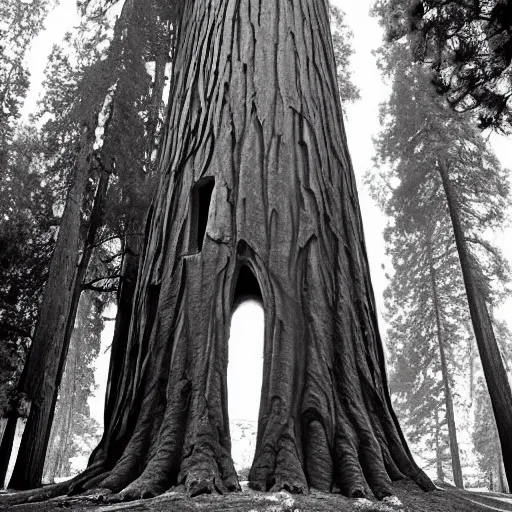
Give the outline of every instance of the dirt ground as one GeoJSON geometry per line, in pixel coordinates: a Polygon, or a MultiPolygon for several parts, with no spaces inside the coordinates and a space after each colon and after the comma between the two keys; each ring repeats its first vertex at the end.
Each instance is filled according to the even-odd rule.
{"type": "Polygon", "coordinates": [[[40,503],[15,504],[18,494],[0,494],[0,511],[9,510],[13,512],[54,512],[66,510],[81,512],[140,512],[144,511],[159,512],[308,512],[470,512],[512,511],[512,495],[441,489],[426,494],[410,482],[395,483],[396,497],[379,502],[362,499],[349,499],[337,494],[329,494],[314,491],[307,495],[291,495],[285,492],[275,493],[261,493],[246,489],[242,492],[225,495],[205,495],[195,498],[189,498],[180,492],[170,492],[156,498],[132,502],[103,503],[92,497],[62,497],[40,503]]]}

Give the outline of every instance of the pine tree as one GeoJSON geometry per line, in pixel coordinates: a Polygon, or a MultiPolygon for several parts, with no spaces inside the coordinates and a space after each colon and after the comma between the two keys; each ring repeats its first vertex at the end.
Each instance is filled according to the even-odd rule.
{"type": "Polygon", "coordinates": [[[42,239],[43,226],[51,215],[45,210],[48,205],[48,189],[43,193],[36,182],[44,179],[35,172],[41,142],[32,128],[18,125],[25,96],[29,86],[29,73],[24,60],[34,38],[41,28],[51,2],[44,0],[36,0],[30,3],[6,0],[0,4],[0,283],[0,377],[0,417],[7,413],[12,407],[20,367],[24,360],[31,333],[37,302],[38,292],[44,279],[45,271],[42,254],[51,248],[51,241],[42,239]],[[31,200],[40,201],[39,206],[32,206],[31,200]]]}
{"type": "MultiPolygon", "coordinates": [[[[475,264],[472,271],[478,278],[478,286],[489,304],[494,304],[504,297],[508,268],[502,254],[481,235],[486,229],[499,227],[502,222],[508,199],[507,176],[469,119],[457,116],[437,98],[423,69],[408,60],[407,49],[396,47],[383,51],[382,67],[393,78],[393,90],[389,105],[383,107],[381,117],[385,128],[376,145],[381,165],[388,165],[370,186],[392,220],[387,232],[388,251],[392,254],[395,271],[388,293],[388,304],[392,313],[390,338],[394,353],[397,389],[410,423],[417,423],[415,437],[430,437],[429,443],[436,446],[437,457],[443,456],[439,446],[439,434],[441,405],[439,384],[443,381],[444,395],[444,412],[448,426],[455,483],[463,485],[458,454],[452,395],[453,380],[450,374],[464,367],[465,324],[469,320],[466,296],[446,193],[439,167],[439,158],[450,160],[450,174],[457,187],[460,208],[463,213],[465,236],[471,247],[475,264]]],[[[438,463],[438,477],[444,472],[438,463]]]]}

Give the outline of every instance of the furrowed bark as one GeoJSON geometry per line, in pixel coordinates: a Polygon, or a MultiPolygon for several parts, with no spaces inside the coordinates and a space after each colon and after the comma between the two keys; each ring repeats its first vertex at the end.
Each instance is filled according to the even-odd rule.
{"type": "Polygon", "coordinates": [[[89,469],[72,483],[71,493],[94,489],[128,498],[153,496],[175,485],[183,485],[191,495],[207,492],[223,492],[239,488],[230,453],[226,377],[228,332],[240,270],[245,265],[258,282],[266,315],[263,383],[256,454],[249,478],[254,488],[305,492],[311,486],[329,490],[337,486],[348,496],[362,496],[372,492],[380,498],[392,493],[391,480],[409,476],[427,490],[434,487],[413,461],[391,407],[353,173],[342,123],[326,3],[317,0],[277,1],[222,0],[188,2],[183,8],[171,93],[173,100],[159,163],[160,182],[147,225],[147,233],[125,346],[108,407],[110,419],[101,448],[93,455],[89,469]]]}
{"type": "Polygon", "coordinates": [[[447,200],[463,275],[474,332],[495,417],[500,440],[506,476],[510,487],[512,480],[512,393],[504,363],[495,337],[491,319],[483,293],[478,287],[474,274],[473,256],[469,252],[466,242],[455,190],[450,178],[447,164],[442,158],[438,158],[438,166],[447,200]]]}
{"type": "Polygon", "coordinates": [[[91,156],[95,132],[88,127],[84,127],[83,130],[76,174],[68,195],[50,267],[49,277],[45,289],[40,313],[27,363],[27,368],[19,388],[25,392],[31,403],[30,413],[25,427],[12,477],[8,487],[15,489],[29,489],[40,485],[58,390],[69,343],[69,339],[76,311],[79,272],[78,257],[81,244],[80,236],[81,210],[89,177],[89,160],[91,156]]]}
{"type": "Polygon", "coordinates": [[[438,293],[435,269],[432,257],[432,246],[429,239],[428,252],[428,256],[432,296],[436,322],[436,331],[438,342],[444,393],[445,397],[446,414],[452,463],[452,468],[455,486],[463,489],[463,480],[456,429],[453,403],[445,351],[444,340],[443,327],[441,319],[438,293]]]}

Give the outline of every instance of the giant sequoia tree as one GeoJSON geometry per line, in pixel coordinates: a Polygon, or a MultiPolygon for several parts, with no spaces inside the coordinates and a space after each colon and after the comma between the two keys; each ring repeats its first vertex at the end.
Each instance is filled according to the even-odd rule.
{"type": "Polygon", "coordinates": [[[380,498],[391,493],[390,480],[408,476],[427,489],[432,485],[412,460],[390,405],[353,174],[343,131],[326,1],[304,0],[293,2],[223,0],[219,2],[189,1],[183,7],[174,70],[169,126],[160,157],[160,185],[149,215],[144,253],[122,362],[113,362],[117,382],[109,387],[107,430],[85,473],[73,482],[71,491],[98,488],[133,498],[157,494],[179,482],[192,494],[239,488],[230,453],[226,378],[228,329],[233,302],[245,294],[260,293],[266,315],[263,383],[256,454],[249,477],[255,488],[303,491],[310,486],[330,490],[334,484],[349,496],[365,495],[369,488],[380,498]]]}
{"type": "Polygon", "coordinates": [[[231,456],[227,401],[227,344],[233,303],[245,295],[260,294],[265,312],[264,370],[256,452],[249,478],[253,488],[304,492],[310,487],[329,490],[336,486],[348,497],[372,493],[379,498],[392,494],[391,481],[409,476],[426,490],[434,487],[413,461],[391,407],[354,179],[344,133],[326,0],[261,0],[197,0],[182,3],[167,129],[159,159],[160,183],[149,214],[139,275],[123,350],[112,362],[109,377],[105,435],[90,459],[88,469],[69,484],[59,485],[54,491],[117,493],[126,498],[150,497],[180,483],[192,494],[239,489],[231,456]]]}

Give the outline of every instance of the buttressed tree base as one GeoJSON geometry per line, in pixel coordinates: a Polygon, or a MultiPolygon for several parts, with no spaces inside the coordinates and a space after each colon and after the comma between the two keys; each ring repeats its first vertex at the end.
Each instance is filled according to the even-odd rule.
{"type": "Polygon", "coordinates": [[[347,496],[360,497],[372,493],[380,499],[393,493],[391,481],[408,477],[428,491],[434,486],[413,461],[391,406],[354,178],[347,147],[336,80],[327,0],[193,0],[183,2],[171,92],[172,104],[160,159],[160,184],[150,212],[128,336],[124,340],[123,359],[112,360],[108,388],[105,433],[87,468],[65,491],[117,493],[128,499],[153,496],[182,484],[191,495],[240,489],[231,457],[227,405],[227,359],[230,322],[234,303],[247,295],[260,295],[265,313],[264,364],[256,452],[249,479],[253,489],[305,492],[310,488],[330,491],[335,487],[347,496]]]}

